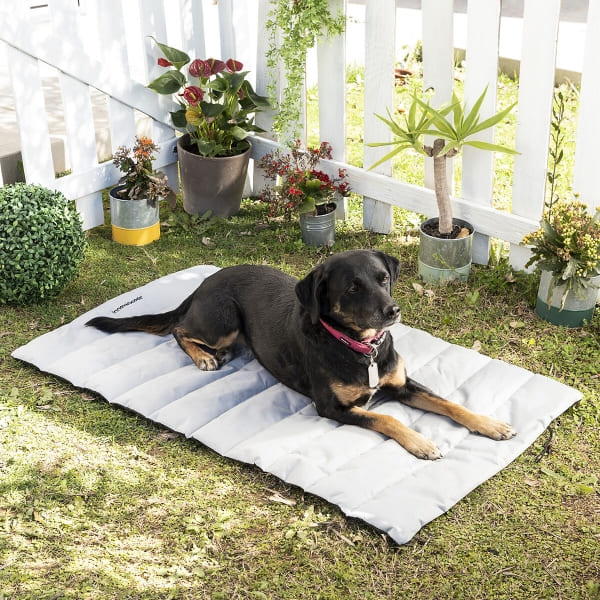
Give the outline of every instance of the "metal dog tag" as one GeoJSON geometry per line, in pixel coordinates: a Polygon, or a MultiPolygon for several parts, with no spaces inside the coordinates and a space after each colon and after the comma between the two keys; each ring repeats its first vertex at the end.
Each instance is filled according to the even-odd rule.
{"type": "Polygon", "coordinates": [[[368,371],[369,387],[372,388],[376,388],[379,384],[379,376],[377,363],[372,359],[368,367],[368,371]]]}

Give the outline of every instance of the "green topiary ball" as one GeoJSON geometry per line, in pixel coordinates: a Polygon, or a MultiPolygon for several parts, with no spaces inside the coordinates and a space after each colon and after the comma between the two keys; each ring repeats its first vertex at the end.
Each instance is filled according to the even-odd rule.
{"type": "Polygon", "coordinates": [[[76,275],[83,259],[86,242],[79,215],[73,202],[68,200],[59,192],[49,190],[40,186],[18,183],[0,188],[0,304],[14,303],[23,304],[35,302],[58,294],[76,275]]]}

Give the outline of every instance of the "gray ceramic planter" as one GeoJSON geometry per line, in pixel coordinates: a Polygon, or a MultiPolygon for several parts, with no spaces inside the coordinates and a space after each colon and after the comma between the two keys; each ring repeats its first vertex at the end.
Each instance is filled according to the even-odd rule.
{"type": "Polygon", "coordinates": [[[194,215],[203,214],[210,210],[215,215],[221,217],[227,217],[239,213],[246,178],[251,147],[242,154],[226,157],[204,157],[191,151],[189,133],[178,139],[177,146],[183,195],[183,205],[186,212],[194,215]]]}

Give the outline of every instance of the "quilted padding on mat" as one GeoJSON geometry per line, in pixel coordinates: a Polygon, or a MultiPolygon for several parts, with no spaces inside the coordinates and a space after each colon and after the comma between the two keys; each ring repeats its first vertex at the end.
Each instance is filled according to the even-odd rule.
{"type": "Polygon", "coordinates": [[[437,461],[419,460],[382,434],[320,418],[310,400],[276,381],[251,355],[239,356],[216,372],[199,371],[171,336],[159,337],[143,333],[108,334],[83,326],[92,316],[124,316],[161,312],[174,308],[217,268],[201,265],[169,275],[107,302],[68,324],[37,338],[13,352],[13,356],[81,387],[97,392],[110,402],[134,411],[173,430],[197,440],[225,456],[254,465],[339,506],[345,514],[361,519],[384,531],[398,543],[406,543],[425,524],[445,512],[469,492],[503,468],[527,448],[555,418],[581,398],[579,392],[556,381],[444,341],[422,331],[398,324],[392,330],[395,346],[404,359],[409,375],[439,394],[470,409],[511,423],[518,433],[516,437],[499,443],[473,434],[445,418],[389,402],[377,403],[371,410],[393,415],[435,442],[445,456],[437,461]]]}

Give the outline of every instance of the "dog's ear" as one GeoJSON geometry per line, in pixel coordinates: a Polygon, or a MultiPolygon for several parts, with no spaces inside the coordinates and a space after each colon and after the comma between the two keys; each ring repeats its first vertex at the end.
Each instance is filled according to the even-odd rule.
{"type": "Polygon", "coordinates": [[[326,278],[323,266],[320,265],[314,269],[303,279],[296,284],[295,290],[297,297],[301,304],[309,313],[312,323],[315,324],[319,321],[326,291],[326,278]]]}
{"type": "Polygon", "coordinates": [[[383,261],[390,275],[391,282],[390,283],[390,288],[393,288],[398,278],[400,269],[400,264],[399,260],[395,257],[380,251],[375,251],[376,255],[383,261]]]}

